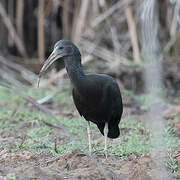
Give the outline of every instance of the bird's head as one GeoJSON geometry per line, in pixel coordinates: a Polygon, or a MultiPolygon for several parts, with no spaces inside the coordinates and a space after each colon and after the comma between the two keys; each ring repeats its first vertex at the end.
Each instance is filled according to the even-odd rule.
{"type": "Polygon", "coordinates": [[[45,62],[42,68],[41,67],[40,75],[46,71],[51,65],[51,64],[57,60],[62,59],[66,59],[63,57],[74,56],[81,56],[81,55],[78,48],[70,41],[68,40],[61,40],[55,43],[54,48],[52,52],[48,58],[45,62]]]}

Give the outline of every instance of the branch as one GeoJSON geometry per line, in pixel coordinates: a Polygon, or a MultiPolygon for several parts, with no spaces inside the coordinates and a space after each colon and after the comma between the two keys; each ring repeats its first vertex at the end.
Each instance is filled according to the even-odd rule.
{"type": "MultiPolygon", "coordinates": [[[[22,77],[23,78],[31,84],[35,84],[34,83],[38,78],[38,76],[32,72],[23,67],[22,66],[11,61],[9,61],[5,58],[2,56],[0,56],[0,63],[5,65],[6,67],[10,68],[16,72],[19,72],[22,77]]],[[[4,74],[3,74],[4,76],[6,75],[4,74]]],[[[15,77],[10,77],[13,78],[15,77]]]]}
{"type": "Polygon", "coordinates": [[[130,34],[131,41],[133,50],[133,58],[136,63],[140,63],[141,61],[139,48],[138,44],[137,35],[136,28],[132,13],[132,9],[131,8],[129,4],[128,6],[128,0],[124,0],[126,4],[127,5],[125,9],[125,13],[126,17],[129,30],[130,34]]]}
{"type": "Polygon", "coordinates": [[[73,39],[76,44],[80,39],[81,34],[85,25],[86,21],[85,22],[88,10],[89,2],[91,1],[87,0],[83,0],[81,4],[80,11],[78,16],[78,20],[75,26],[75,30],[73,35],[73,39]]]}
{"type": "Polygon", "coordinates": [[[17,47],[17,48],[21,54],[22,56],[27,57],[27,55],[24,45],[22,41],[16,32],[15,28],[13,26],[10,19],[4,9],[1,2],[0,3],[0,14],[2,17],[2,19],[8,30],[12,39],[14,39],[15,43],[17,47]]]}
{"type": "Polygon", "coordinates": [[[163,50],[164,53],[170,52],[169,51],[174,44],[177,40],[178,39],[180,38],[180,30],[176,33],[177,34],[171,37],[171,38],[166,45],[163,50]]]}
{"type": "Polygon", "coordinates": [[[16,8],[17,6],[16,10],[17,8],[16,15],[16,23],[18,35],[19,35],[22,40],[23,38],[23,19],[24,15],[23,17],[24,7],[24,0],[17,0],[16,4],[17,2],[16,8]]]}
{"type": "MultiPolygon", "coordinates": [[[[123,8],[127,5],[123,2],[125,1],[119,1],[110,8],[102,14],[96,18],[95,19],[92,23],[91,25],[93,29],[94,28],[105,20],[110,16],[117,10],[121,8],[123,8]]],[[[134,1],[132,0],[127,0],[127,2],[128,4],[134,1]]]]}
{"type": "Polygon", "coordinates": [[[175,11],[174,9],[174,14],[171,26],[170,32],[171,38],[174,36],[175,36],[177,28],[178,22],[178,18],[180,7],[180,0],[178,0],[177,2],[176,0],[175,11]]]}
{"type": "Polygon", "coordinates": [[[44,42],[44,0],[39,0],[38,11],[38,52],[39,60],[42,64],[45,58],[44,42]]]}
{"type": "MultiPolygon", "coordinates": [[[[118,55],[103,47],[97,46],[96,48],[96,44],[93,43],[88,40],[82,39],[80,42],[81,46],[84,50],[85,51],[89,53],[89,54],[93,54],[93,55],[102,59],[110,63],[113,63],[111,62],[115,61],[115,57],[119,56],[118,55]],[[90,48],[91,46],[93,49],[93,50],[90,48]]],[[[124,59],[126,58],[122,57],[120,58],[124,59]]],[[[128,64],[128,59],[126,59],[127,61],[128,64]]]]}
{"type": "Polygon", "coordinates": [[[69,12],[70,6],[69,8],[70,2],[70,0],[66,0],[64,1],[63,2],[63,36],[65,39],[69,39],[70,37],[70,29],[69,26],[70,28],[69,21],[69,12]]]}

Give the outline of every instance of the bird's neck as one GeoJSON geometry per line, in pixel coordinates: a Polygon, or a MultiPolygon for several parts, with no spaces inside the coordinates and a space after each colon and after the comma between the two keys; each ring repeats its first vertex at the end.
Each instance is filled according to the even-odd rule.
{"type": "Polygon", "coordinates": [[[85,76],[82,68],[81,61],[81,56],[67,56],[69,57],[65,57],[64,62],[65,62],[65,66],[69,77],[74,88],[76,88],[80,87],[84,80],[85,76]]]}

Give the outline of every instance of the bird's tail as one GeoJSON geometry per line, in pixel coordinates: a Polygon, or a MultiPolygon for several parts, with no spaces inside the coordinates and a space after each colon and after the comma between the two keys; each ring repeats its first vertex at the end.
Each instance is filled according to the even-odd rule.
{"type": "Polygon", "coordinates": [[[120,135],[120,131],[118,125],[117,126],[111,127],[108,128],[108,132],[107,136],[110,138],[116,138],[120,135]]]}
{"type": "MultiPolygon", "coordinates": [[[[107,136],[110,138],[116,138],[120,135],[120,131],[118,125],[116,125],[109,127],[108,125],[108,132],[107,136]]],[[[104,135],[104,131],[105,123],[100,123],[102,124],[97,124],[97,126],[99,129],[102,135],[104,135]]]]}

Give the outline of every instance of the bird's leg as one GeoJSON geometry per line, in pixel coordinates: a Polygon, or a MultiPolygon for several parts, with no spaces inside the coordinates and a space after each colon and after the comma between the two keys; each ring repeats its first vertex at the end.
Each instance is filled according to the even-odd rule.
{"type": "Polygon", "coordinates": [[[108,123],[107,122],[105,123],[104,132],[105,142],[104,151],[106,159],[107,159],[107,139],[108,127],[108,123]]]}
{"type": "Polygon", "coordinates": [[[87,131],[89,143],[89,153],[91,156],[92,151],[91,138],[90,126],[90,122],[88,120],[87,122],[87,131]]]}

